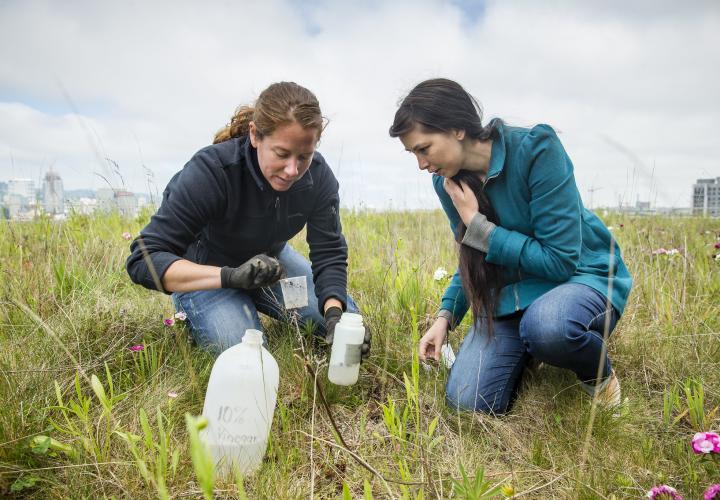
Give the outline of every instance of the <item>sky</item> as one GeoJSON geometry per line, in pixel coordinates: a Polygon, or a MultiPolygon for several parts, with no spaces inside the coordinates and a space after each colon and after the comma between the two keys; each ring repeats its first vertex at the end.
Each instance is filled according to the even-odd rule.
{"type": "Polygon", "coordinates": [[[458,81],[483,105],[484,121],[496,116],[517,127],[546,122],[555,128],[573,162],[577,184],[586,206],[593,208],[648,201],[654,206],[689,206],[691,187],[697,178],[720,177],[720,1],[615,0],[593,1],[356,0],[174,1],[139,2],[3,0],[0,4],[0,179],[31,178],[38,183],[49,167],[61,175],[66,189],[111,187],[160,194],[168,181],[228,121],[237,105],[251,103],[270,82],[292,80],[314,91],[329,122],[318,147],[340,181],[343,207],[409,209],[439,207],[428,172],[419,172],[415,158],[387,134],[399,101],[414,85],[427,78],[444,77],[458,81]]]}

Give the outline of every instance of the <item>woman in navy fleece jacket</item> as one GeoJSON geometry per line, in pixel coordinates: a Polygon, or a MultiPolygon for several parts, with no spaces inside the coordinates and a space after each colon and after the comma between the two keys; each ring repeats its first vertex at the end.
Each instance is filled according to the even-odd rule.
{"type": "Polygon", "coordinates": [[[452,407],[499,414],[509,410],[521,376],[529,360],[534,360],[574,371],[583,389],[609,408],[621,404],[620,385],[607,355],[606,341],[624,310],[632,282],[617,245],[605,225],[591,212],[584,208],[573,175],[573,165],[552,128],[544,124],[528,128],[510,127],[495,119],[483,127],[478,103],[458,83],[442,78],[419,83],[401,103],[389,132],[417,157],[419,169],[432,173],[433,184],[459,246],[459,266],[442,299],[435,322],[419,342],[420,359],[438,359],[449,330],[457,325],[470,307],[476,320],[462,343],[446,386],[446,399],[452,407]]]}
{"type": "MultiPolygon", "coordinates": [[[[282,276],[307,276],[309,305],[298,310],[302,322],[312,321],[328,343],[332,343],[335,326],[344,310],[357,312],[357,307],[347,293],[347,247],[340,224],[339,213],[338,183],[324,159],[315,149],[325,124],[317,99],[308,89],[291,82],[280,82],[271,85],[260,94],[254,106],[240,106],[227,127],[217,133],[213,144],[199,151],[168,183],[160,208],[133,243],[126,267],[132,281],[148,288],[171,293],[176,308],[186,313],[192,334],[198,345],[217,353],[239,342],[248,328],[260,328],[258,311],[279,319],[288,319],[278,281],[282,276]],[[307,228],[310,263],[286,243],[303,228],[307,228]]],[[[370,336],[367,329],[362,354],[368,353],[370,336]]]]}

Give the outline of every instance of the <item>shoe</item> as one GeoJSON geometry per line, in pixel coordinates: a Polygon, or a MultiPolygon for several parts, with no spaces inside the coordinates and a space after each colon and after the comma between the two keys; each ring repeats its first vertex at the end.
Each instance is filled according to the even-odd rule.
{"type": "Polygon", "coordinates": [[[619,408],[622,404],[622,400],[620,383],[616,375],[614,370],[612,370],[610,376],[599,384],[593,385],[582,383],[581,384],[582,389],[592,397],[597,399],[598,405],[610,409],[619,408]]]}
{"type": "Polygon", "coordinates": [[[526,365],[526,369],[533,373],[535,373],[543,366],[543,362],[540,361],[533,357],[530,357],[526,365]]]}

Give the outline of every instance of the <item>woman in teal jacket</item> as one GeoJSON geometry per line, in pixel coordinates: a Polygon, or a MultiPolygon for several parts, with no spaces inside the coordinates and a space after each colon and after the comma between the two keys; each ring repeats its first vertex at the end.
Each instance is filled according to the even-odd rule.
{"type": "Polygon", "coordinates": [[[483,127],[480,108],[474,98],[455,82],[442,78],[419,83],[402,101],[389,132],[417,157],[419,168],[433,174],[433,183],[459,246],[459,267],[443,296],[437,318],[419,343],[420,359],[439,358],[441,346],[470,307],[475,320],[461,346],[449,376],[446,391],[447,404],[457,408],[499,414],[510,409],[522,373],[531,359],[574,371],[583,389],[609,408],[621,403],[620,385],[607,355],[606,342],[624,309],[633,282],[610,233],[598,217],[584,208],[574,179],[572,163],[552,128],[542,124],[529,129],[508,126],[496,119],[483,127]]]}

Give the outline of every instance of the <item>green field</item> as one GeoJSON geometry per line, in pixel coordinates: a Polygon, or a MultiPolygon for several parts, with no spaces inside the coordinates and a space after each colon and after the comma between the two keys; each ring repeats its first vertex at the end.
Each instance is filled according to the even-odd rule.
{"type": "MultiPolygon", "coordinates": [[[[174,313],[169,297],[132,285],[123,267],[129,248],[121,233],[137,234],[149,216],[127,221],[117,216],[74,216],[62,223],[42,219],[31,223],[2,222],[0,236],[0,495],[34,498],[201,498],[212,490],[217,498],[250,498],[483,498],[483,491],[501,495],[534,498],[640,498],[655,484],[673,485],[686,498],[700,498],[707,485],[720,482],[720,460],[694,455],[689,442],[696,431],[720,428],[720,259],[715,245],[720,239],[720,219],[607,216],[635,282],[627,309],[610,341],[610,352],[628,402],[620,418],[605,411],[595,411],[569,372],[545,365],[525,377],[514,409],[502,418],[451,412],[444,404],[444,369],[423,370],[416,357],[416,343],[436,309],[445,283],[432,280],[435,268],[455,269],[455,248],[443,213],[433,212],[343,212],[343,224],[350,249],[349,289],[375,332],[371,358],[362,366],[360,383],[348,389],[326,383],[326,352],[291,327],[267,319],[264,324],[270,347],[280,366],[281,380],[270,445],[261,469],[252,477],[215,482],[191,443],[196,431],[187,415],[200,415],[212,359],[189,343],[184,325],[165,326],[162,321],[174,313]],[[341,438],[337,436],[305,364],[317,369],[318,379],[341,438]],[[652,255],[660,247],[680,249],[675,255],[652,255]],[[137,353],[128,348],[139,343],[146,347],[137,353]]],[[[450,340],[456,349],[469,325],[469,315],[450,340]]],[[[303,238],[296,239],[296,249],[308,252],[303,238]]]]}

